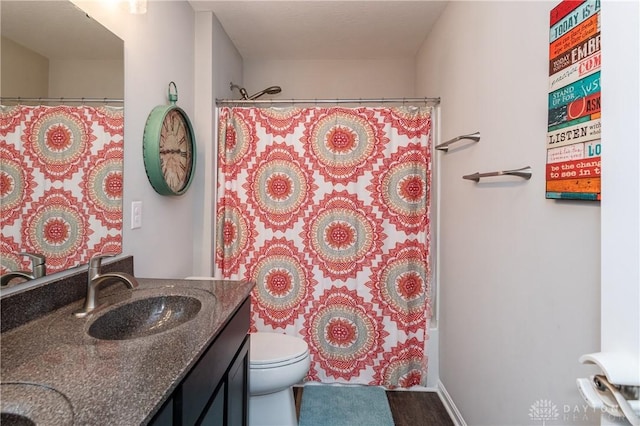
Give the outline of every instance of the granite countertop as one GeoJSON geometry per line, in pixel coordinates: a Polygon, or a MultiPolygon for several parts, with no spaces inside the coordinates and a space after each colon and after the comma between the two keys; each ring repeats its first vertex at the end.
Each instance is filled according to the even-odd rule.
{"type": "Polygon", "coordinates": [[[11,407],[10,411],[28,416],[41,425],[93,424],[120,425],[144,424],[150,420],[208,347],[250,293],[254,283],[245,282],[198,280],[169,280],[137,278],[140,287],[133,291],[121,288],[110,294],[106,292],[98,301],[109,304],[83,320],[76,318],[71,314],[82,306],[83,299],[1,334],[1,390],[4,409],[11,407]],[[94,319],[114,305],[128,300],[156,295],[175,295],[195,296],[202,304],[201,310],[194,319],[167,331],[147,337],[117,341],[98,340],[89,336],[86,331],[94,319]]]}

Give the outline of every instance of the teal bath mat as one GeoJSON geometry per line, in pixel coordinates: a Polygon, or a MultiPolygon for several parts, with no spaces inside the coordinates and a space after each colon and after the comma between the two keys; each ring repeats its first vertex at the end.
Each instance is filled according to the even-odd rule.
{"type": "Polygon", "coordinates": [[[344,386],[322,385],[306,385],[303,390],[300,413],[299,426],[393,426],[394,422],[384,388],[371,386],[344,386]]]}

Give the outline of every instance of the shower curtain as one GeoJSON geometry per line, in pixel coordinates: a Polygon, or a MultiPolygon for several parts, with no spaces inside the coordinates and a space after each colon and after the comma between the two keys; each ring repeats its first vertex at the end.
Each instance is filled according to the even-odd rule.
{"type": "Polygon", "coordinates": [[[355,108],[226,108],[219,108],[216,267],[216,278],[253,280],[257,283],[252,295],[252,331],[273,331],[302,337],[310,346],[311,367],[306,380],[312,381],[380,385],[391,388],[426,384],[426,344],[430,303],[430,225],[429,220],[431,165],[431,107],[355,108]]]}
{"type": "Polygon", "coordinates": [[[2,273],[12,270],[31,270],[30,262],[19,252],[34,252],[45,256],[47,273],[53,273],[87,263],[90,257],[101,252],[120,253],[122,244],[122,179],[124,144],[124,109],[105,106],[17,106],[0,106],[0,189],[2,234],[1,239],[2,273]]]}

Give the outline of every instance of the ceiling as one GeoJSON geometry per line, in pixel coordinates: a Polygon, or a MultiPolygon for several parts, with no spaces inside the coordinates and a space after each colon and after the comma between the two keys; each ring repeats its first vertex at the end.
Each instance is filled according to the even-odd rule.
{"type": "Polygon", "coordinates": [[[50,59],[123,59],[123,41],[117,37],[69,1],[2,0],[0,6],[1,21],[0,25],[1,35],[50,59]]]}
{"type": "MultiPolygon", "coordinates": [[[[216,16],[245,60],[258,59],[372,59],[413,58],[448,1],[414,0],[409,1],[395,0],[290,0],[188,0],[195,11],[212,11],[216,16]]],[[[80,10],[72,2],[62,1],[2,0],[0,10],[2,35],[51,59],[107,59],[122,58],[122,41],[80,10]]],[[[150,10],[153,2],[162,0],[148,0],[150,10]]]]}
{"type": "Polygon", "coordinates": [[[411,1],[389,0],[366,1],[306,0],[285,1],[277,0],[189,0],[195,11],[213,11],[241,55],[245,60],[258,59],[302,60],[323,59],[374,59],[413,58],[446,5],[447,1],[415,0],[411,1]]]}

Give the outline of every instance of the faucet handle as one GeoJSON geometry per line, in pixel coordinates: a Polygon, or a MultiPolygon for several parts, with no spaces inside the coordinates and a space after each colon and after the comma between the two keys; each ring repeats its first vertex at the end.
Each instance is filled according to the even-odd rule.
{"type": "Polygon", "coordinates": [[[98,273],[101,267],[101,262],[103,258],[106,258],[115,256],[115,253],[108,253],[104,254],[99,254],[95,255],[90,258],[89,266],[89,270],[94,270],[98,273]]]}
{"type": "Polygon", "coordinates": [[[18,254],[30,258],[31,261],[33,266],[35,267],[39,265],[45,264],[46,259],[45,256],[37,253],[25,252],[21,252],[18,254]]]}
{"type": "Polygon", "coordinates": [[[30,258],[32,265],[32,274],[34,278],[38,278],[42,277],[46,275],[46,260],[45,256],[38,253],[25,252],[20,252],[19,254],[30,258]]]}

